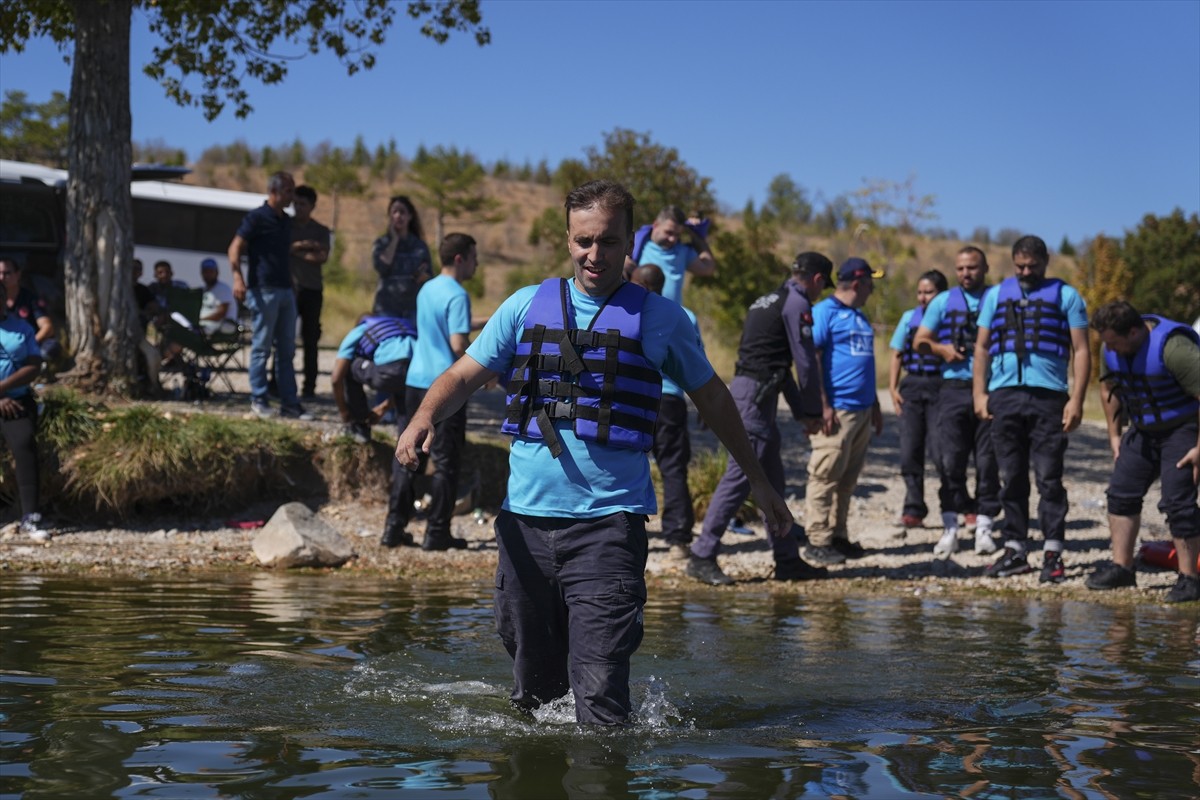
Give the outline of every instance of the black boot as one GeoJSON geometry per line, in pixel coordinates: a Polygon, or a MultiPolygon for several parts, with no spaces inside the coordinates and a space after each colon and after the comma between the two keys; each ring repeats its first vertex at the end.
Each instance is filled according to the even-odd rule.
{"type": "Polygon", "coordinates": [[[452,536],[448,531],[437,533],[427,531],[421,544],[421,548],[426,551],[443,551],[453,549],[466,549],[468,545],[466,540],[452,536]]]}
{"type": "Polygon", "coordinates": [[[414,538],[405,529],[407,521],[402,521],[398,516],[389,512],[380,542],[383,547],[394,548],[400,546],[415,546],[414,538]]]}

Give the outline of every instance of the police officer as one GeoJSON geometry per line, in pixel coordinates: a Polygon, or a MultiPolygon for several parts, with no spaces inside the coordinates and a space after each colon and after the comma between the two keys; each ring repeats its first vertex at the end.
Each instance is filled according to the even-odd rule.
{"type": "Polygon", "coordinates": [[[975,415],[972,392],[973,362],[979,304],[987,288],[985,281],[989,269],[985,253],[977,247],[967,245],[957,253],[955,263],[958,286],[933,298],[926,309],[914,339],[914,346],[921,352],[929,352],[942,358],[942,384],[938,396],[934,434],[942,478],[939,499],[942,511],[943,533],[935,549],[935,556],[948,557],[958,550],[959,514],[976,518],[974,550],[977,554],[992,554],[998,549],[992,536],[993,524],[1000,511],[998,470],[991,441],[991,422],[975,415]],[[975,460],[976,495],[973,501],[968,487],[967,470],[972,454],[975,460]]]}
{"type": "MultiPolygon", "coordinates": [[[[796,418],[804,421],[810,433],[820,428],[823,407],[820,373],[813,345],[812,302],[829,283],[833,266],[828,258],[816,252],[799,253],[792,265],[792,275],[779,288],[755,301],[747,312],[730,391],[759,461],[776,491],[782,494],[785,486],[780,434],[776,419],[779,395],[783,392],[796,418]],[[799,382],[792,379],[793,362],[799,382]]],[[[730,520],[751,492],[749,478],[737,462],[730,461],[710,501],[699,538],[693,545],[686,572],[691,578],[714,585],[731,584],[733,580],[721,570],[716,560],[722,536],[730,520]]],[[[812,567],[800,557],[796,536],[772,539],[776,580],[801,580],[823,577],[828,571],[812,567]]]]}
{"type": "Polygon", "coordinates": [[[1091,322],[1104,344],[1102,381],[1109,387],[1102,397],[1115,464],[1107,493],[1113,562],[1099,567],[1085,583],[1095,591],[1135,585],[1134,552],[1144,495],[1157,477],[1161,480],[1160,510],[1165,514],[1178,557],[1179,578],[1165,598],[1166,602],[1200,601],[1200,580],[1197,576],[1197,558],[1200,553],[1200,508],[1197,504],[1197,485],[1200,472],[1200,336],[1189,326],[1155,315],[1142,315],[1128,302],[1116,301],[1099,308],[1091,322]],[[1121,436],[1122,408],[1132,424],[1121,436]]]}
{"type": "Polygon", "coordinates": [[[755,497],[774,535],[790,535],[793,517],[759,466],[728,392],[699,347],[690,321],[678,305],[623,280],[624,260],[632,248],[633,198],[626,189],[610,181],[592,181],[570,192],[566,199],[568,246],[575,275],[520,290],[503,303],[465,354],[434,382],[397,443],[396,459],[411,468],[418,464],[418,448],[428,453],[436,423],[458,409],[476,388],[503,375],[508,384],[508,411],[502,429],[513,436],[507,496],[494,524],[499,551],[495,596],[497,628],[514,665],[513,703],[532,709],[572,690],[579,723],[611,725],[626,724],[632,711],[629,690],[630,659],[641,642],[647,547],[644,515],[657,511],[648,462],[663,372],[683,387],[713,431],[750,476],[755,497]]]}
{"type": "Polygon", "coordinates": [[[997,560],[984,571],[988,577],[1006,577],[1031,571],[1027,556],[1031,462],[1039,493],[1039,521],[1045,540],[1041,582],[1060,582],[1066,578],[1062,554],[1065,538],[1067,497],[1062,478],[1067,435],[1080,424],[1090,370],[1086,306],[1078,291],[1060,280],[1045,278],[1050,255],[1043,239],[1026,235],[1012,245],[1015,274],[987,293],[980,304],[973,376],[974,405],[978,417],[992,420],[991,435],[1000,474],[1005,546],[997,560]],[[1073,363],[1073,375],[1068,394],[1068,366],[1073,363]]]}

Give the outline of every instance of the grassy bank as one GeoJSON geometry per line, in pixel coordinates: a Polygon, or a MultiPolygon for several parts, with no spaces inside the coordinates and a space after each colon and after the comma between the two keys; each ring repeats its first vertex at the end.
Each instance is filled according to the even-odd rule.
{"type": "MultiPolygon", "coordinates": [[[[108,405],[59,387],[45,393],[38,435],[39,461],[43,507],[65,517],[117,519],[132,515],[181,512],[230,513],[261,499],[314,501],[386,498],[390,477],[394,442],[380,437],[365,445],[313,428],[276,421],[208,413],[173,413],[153,404],[108,405]]],[[[503,441],[480,439],[470,441],[464,455],[463,475],[497,475],[506,470],[507,448],[503,441]]],[[[0,495],[14,503],[17,491],[11,460],[6,458],[0,477],[0,495]]],[[[500,498],[490,481],[476,492],[479,504],[498,505],[500,498]]]]}

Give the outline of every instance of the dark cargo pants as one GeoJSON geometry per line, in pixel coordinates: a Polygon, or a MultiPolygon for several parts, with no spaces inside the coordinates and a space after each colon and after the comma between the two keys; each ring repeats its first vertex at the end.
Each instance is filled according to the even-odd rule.
{"type": "Polygon", "coordinates": [[[1025,543],[1028,538],[1030,486],[1029,473],[1032,464],[1039,494],[1038,519],[1045,541],[1064,541],[1068,506],[1067,492],[1063,484],[1064,460],[1068,439],[1062,425],[1062,413],[1068,398],[1065,393],[1033,388],[1006,388],[993,391],[988,398],[988,410],[993,415],[991,432],[1001,483],[1000,497],[1004,515],[1002,530],[1005,540],[1025,543]]]}
{"type": "MultiPolygon", "coordinates": [[[[426,534],[436,539],[450,536],[453,511],[457,498],[462,451],[464,447],[467,422],[467,407],[465,403],[460,409],[435,425],[433,442],[429,453],[418,450],[418,467],[411,471],[392,458],[393,478],[389,498],[388,529],[403,529],[413,514],[415,497],[414,484],[418,475],[424,474],[428,461],[432,460],[435,470],[429,479],[430,504],[427,511],[426,534]]],[[[408,387],[405,396],[405,407],[415,411],[424,399],[427,390],[408,387]]]]}
{"type": "Polygon", "coordinates": [[[628,723],[632,708],[629,684],[631,658],[643,639],[644,575],[648,549],[644,516],[621,512],[594,519],[535,518],[501,510],[494,523],[499,552],[494,599],[497,630],[513,662],[514,687],[511,697],[516,706],[532,709],[573,691],[577,721],[584,724],[617,725],[628,723]]]}

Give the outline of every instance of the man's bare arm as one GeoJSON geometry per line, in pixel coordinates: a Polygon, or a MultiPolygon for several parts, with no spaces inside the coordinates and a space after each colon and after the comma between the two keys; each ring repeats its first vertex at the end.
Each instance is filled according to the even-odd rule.
{"type": "Polygon", "coordinates": [[[1073,379],[1068,402],[1065,407],[1062,422],[1064,432],[1070,432],[1077,428],[1081,422],[1088,383],[1091,377],[1090,351],[1087,328],[1071,328],[1071,335],[1073,351],[1073,379]]]}
{"type": "Polygon", "coordinates": [[[749,479],[755,501],[764,515],[769,534],[778,537],[790,535],[794,519],[784,500],[770,485],[746,433],[740,415],[727,388],[718,376],[714,375],[707,383],[688,393],[702,417],[742,469],[749,479]]]}
{"type": "Polygon", "coordinates": [[[418,449],[425,453],[430,452],[436,423],[452,414],[465,404],[473,392],[489,381],[498,378],[498,373],[484,367],[467,354],[453,363],[431,386],[419,408],[414,412],[407,426],[397,442],[395,457],[405,468],[416,469],[418,462],[418,449]]]}

